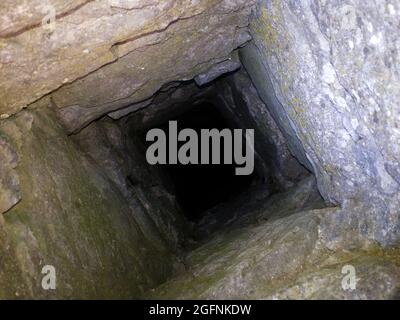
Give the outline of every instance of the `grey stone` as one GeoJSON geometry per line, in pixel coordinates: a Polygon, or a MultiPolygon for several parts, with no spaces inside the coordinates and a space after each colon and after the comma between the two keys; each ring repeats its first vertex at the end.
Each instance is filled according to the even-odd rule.
{"type": "MultiPolygon", "coordinates": [[[[286,138],[291,150],[301,162],[316,174],[320,191],[328,202],[345,206],[351,198],[364,203],[365,211],[360,215],[349,208],[348,213],[354,217],[348,221],[359,220],[357,228],[362,225],[364,230],[359,232],[366,238],[386,245],[395,244],[399,239],[400,232],[399,207],[399,186],[394,168],[398,168],[400,151],[398,121],[400,100],[399,73],[395,66],[399,59],[399,20],[400,10],[398,3],[390,0],[378,3],[371,1],[280,1],[270,0],[267,7],[262,4],[258,15],[251,26],[254,44],[243,49],[242,59],[260,94],[286,138]]],[[[345,228],[339,219],[335,225],[345,228]]]]}
{"type": "MultiPolygon", "coordinates": [[[[153,233],[148,232],[152,227],[151,219],[142,221],[140,216],[161,207],[164,211],[158,210],[153,214],[162,222],[162,215],[174,208],[155,191],[146,198],[128,201],[119,185],[122,176],[110,169],[107,175],[103,173],[98,163],[83,153],[81,148],[65,134],[53,111],[48,107],[23,112],[0,123],[0,158],[13,166],[20,179],[20,202],[8,210],[0,220],[0,299],[26,298],[67,299],[73,298],[84,299],[129,298],[140,297],[144,291],[162,282],[172,273],[177,261],[177,242],[172,240],[174,233],[170,232],[170,238],[161,237],[154,242],[153,233]],[[56,268],[57,290],[45,291],[41,285],[43,265],[52,265],[56,268]],[[4,143],[4,139],[11,142],[4,143]]],[[[105,132],[97,136],[96,145],[98,156],[104,155],[111,144],[115,153],[110,157],[108,165],[112,168],[119,159],[117,151],[123,149],[118,131],[114,126],[109,126],[105,132]]],[[[0,199],[3,211],[3,185],[1,184],[0,199]]],[[[0,164],[0,173],[5,169],[3,160],[0,164]]],[[[175,224],[174,232],[178,233],[179,227],[175,224]]],[[[178,221],[178,213],[174,221],[178,221]]]]}
{"type": "Polygon", "coordinates": [[[200,74],[195,77],[194,79],[199,86],[202,86],[216,79],[222,75],[231,72],[238,70],[241,66],[241,65],[237,56],[236,54],[233,58],[229,58],[228,60],[218,63],[213,66],[205,73],[200,74]]]}
{"type": "MultiPolygon", "coordinates": [[[[187,256],[186,263],[188,270],[155,289],[148,292],[147,297],[153,299],[392,299],[398,297],[398,285],[400,270],[398,263],[399,253],[398,248],[386,251],[378,248],[344,250],[340,247],[333,251],[326,246],[325,231],[320,228],[331,215],[342,210],[338,208],[328,208],[320,209],[321,201],[315,195],[313,201],[301,201],[316,192],[313,180],[307,179],[289,191],[273,197],[262,206],[256,204],[251,210],[244,210],[247,202],[241,201],[241,208],[232,203],[231,209],[237,214],[239,219],[229,223],[223,222],[218,231],[207,236],[207,240],[187,256]],[[357,279],[355,291],[348,290],[341,285],[344,278],[342,268],[348,265],[354,267],[357,279]],[[298,212],[293,214],[293,208],[297,208],[298,212]]],[[[222,207],[216,210],[229,211],[229,203],[227,208],[222,207]]],[[[257,194],[263,194],[264,190],[257,190],[257,194]]]]}
{"type": "Polygon", "coordinates": [[[400,263],[400,71],[400,4],[393,0],[266,0],[132,0],[17,1],[3,0],[0,12],[0,298],[49,298],[56,299],[85,298],[325,299],[399,299],[400,263]],[[144,131],[190,111],[204,102],[214,103],[228,126],[255,129],[255,175],[247,190],[207,210],[196,223],[187,222],[176,198],[173,180],[164,168],[148,165],[145,158],[144,131]],[[40,287],[41,269],[44,264],[54,265],[58,274],[57,290],[47,292],[40,287]],[[342,286],[345,266],[355,268],[357,284],[353,291],[342,286]],[[56,25],[47,24],[53,10],[56,25]]]}
{"type": "Polygon", "coordinates": [[[249,14],[256,1],[225,1],[209,0],[200,2],[163,0],[128,3],[103,1],[76,1],[66,4],[56,1],[48,2],[55,9],[56,23],[53,31],[42,27],[41,22],[48,12],[41,13],[47,6],[21,2],[19,6],[13,6],[9,0],[3,8],[7,15],[2,14],[0,43],[1,81],[0,117],[6,118],[50,93],[56,106],[61,109],[60,116],[70,132],[76,131],[105,114],[131,105],[149,98],[165,84],[177,80],[189,80],[211,68],[214,64],[227,60],[233,50],[248,41],[249,14]]]}
{"type": "Polygon", "coordinates": [[[19,202],[21,198],[19,181],[19,177],[15,169],[18,163],[18,155],[7,140],[0,135],[0,202],[0,214],[4,213],[9,210],[19,202]]]}
{"type": "Polygon", "coordinates": [[[222,114],[227,114],[226,117],[235,120],[235,125],[244,128],[251,128],[255,130],[255,146],[258,157],[263,159],[259,162],[267,164],[269,169],[264,169],[266,176],[273,176],[277,185],[280,185],[283,189],[293,185],[293,182],[298,182],[309,173],[297,160],[290,151],[290,146],[281,131],[277,125],[268,108],[263,102],[258,94],[247,73],[243,69],[230,77],[223,79],[215,84],[215,94],[218,98],[216,104],[223,105],[220,109],[222,114]]]}

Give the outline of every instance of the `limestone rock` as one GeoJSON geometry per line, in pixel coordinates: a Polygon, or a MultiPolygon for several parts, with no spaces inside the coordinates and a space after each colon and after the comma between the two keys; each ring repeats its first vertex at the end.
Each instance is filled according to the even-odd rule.
{"type": "Polygon", "coordinates": [[[108,298],[329,299],[399,299],[400,265],[400,24],[400,3],[394,0],[195,0],[2,0],[0,11],[0,298],[108,298]],[[186,221],[171,171],[146,163],[146,131],[202,106],[218,108],[212,115],[230,128],[255,129],[255,174],[248,180],[248,190],[239,195],[224,195],[223,202],[206,211],[196,223],[186,221]],[[46,291],[41,287],[42,269],[46,265],[54,266],[57,276],[57,291],[46,291]],[[344,268],[354,269],[354,288],[346,288],[344,268]]]}
{"type": "Polygon", "coordinates": [[[15,169],[18,163],[18,155],[9,143],[0,135],[0,202],[0,214],[1,214],[7,211],[20,201],[21,197],[20,192],[19,179],[18,175],[14,169],[15,169]]]}
{"type": "MultiPolygon", "coordinates": [[[[399,166],[400,145],[399,141],[400,83],[398,68],[399,60],[399,26],[400,8],[398,2],[389,0],[378,3],[374,1],[279,1],[271,0],[261,5],[259,16],[252,22],[251,29],[255,41],[253,45],[244,48],[242,59],[261,95],[284,134],[292,151],[300,161],[316,174],[320,191],[328,202],[346,206],[352,198],[366,205],[359,217],[349,206],[348,211],[354,218],[345,218],[362,237],[387,245],[397,243],[400,233],[399,205],[400,192],[397,173],[399,166]]],[[[338,217],[332,223],[343,228],[342,217],[338,217]]]]}
{"type": "Polygon", "coordinates": [[[207,97],[211,94],[209,89],[200,89],[194,82],[182,83],[179,82],[170,84],[159,91],[152,98],[108,114],[112,119],[118,119],[132,127],[139,131],[161,122],[168,116],[172,117],[185,111],[187,111],[187,107],[192,102],[207,97]],[[126,119],[121,119],[126,115],[126,119]]]}
{"type": "MultiPolygon", "coordinates": [[[[20,179],[20,193],[21,201],[4,215],[0,222],[0,298],[127,298],[140,297],[145,290],[165,280],[172,271],[176,261],[176,251],[164,240],[156,243],[149,239],[150,235],[144,234],[134,211],[147,202],[137,200],[135,209],[129,204],[121,191],[111,179],[103,174],[96,163],[84,155],[77,145],[64,133],[52,110],[48,108],[39,108],[34,111],[23,111],[15,117],[2,121],[0,125],[1,143],[1,159],[6,160],[14,167],[18,156],[18,165],[15,169],[20,179]],[[41,288],[42,268],[45,264],[55,266],[57,278],[57,290],[47,292],[41,288]],[[13,145],[15,152],[10,151],[9,145],[13,145]],[[4,136],[10,143],[4,144],[4,136]]],[[[110,133],[110,141],[118,141],[114,134],[110,133]]],[[[3,170],[4,165],[2,160],[0,168],[3,170]]]]}
{"type": "Polygon", "coordinates": [[[390,299],[399,299],[398,284],[400,275],[400,271],[398,263],[395,259],[376,256],[361,255],[349,261],[344,261],[336,265],[322,267],[300,277],[286,287],[281,289],[272,295],[261,297],[264,299],[323,299],[360,300],[371,299],[375,300],[390,299]],[[346,266],[354,267],[356,273],[355,288],[345,286],[346,290],[343,289],[342,283],[346,272],[343,273],[342,270],[346,271],[346,266]]]}
{"type": "Polygon", "coordinates": [[[42,21],[50,12],[53,6],[58,16],[65,16],[85,5],[91,1],[83,0],[74,0],[66,2],[61,0],[54,0],[46,2],[39,0],[33,0],[29,1],[23,0],[3,0],[0,10],[1,17],[0,22],[0,38],[11,38],[23,33],[30,29],[37,28],[42,22],[42,21]]]}
{"type": "Polygon", "coordinates": [[[227,114],[227,118],[235,119],[236,123],[235,126],[245,128],[254,128],[255,132],[255,146],[258,157],[262,159],[262,163],[268,164],[269,169],[267,175],[272,175],[276,181],[283,189],[293,185],[293,183],[299,181],[306,176],[308,172],[303,167],[292,154],[289,150],[288,144],[268,109],[268,108],[263,102],[245,70],[241,70],[231,76],[216,82],[214,92],[223,107],[220,108],[221,113],[227,114]]]}
{"type": "Polygon", "coordinates": [[[145,159],[134,144],[130,142],[129,132],[125,132],[117,123],[103,119],[88,126],[73,138],[79,145],[86,155],[96,162],[119,189],[126,199],[137,223],[143,234],[154,245],[162,250],[167,245],[173,252],[177,252],[185,237],[185,231],[189,230],[185,223],[182,213],[178,210],[175,197],[163,188],[163,182],[157,170],[148,166],[145,159]]]}
{"type": "Polygon", "coordinates": [[[205,73],[204,73],[197,75],[194,79],[199,86],[201,86],[211,82],[212,81],[216,79],[220,76],[226,73],[233,72],[239,69],[241,66],[237,55],[236,55],[232,57],[234,58],[229,58],[228,60],[220,62],[215,65],[211,67],[212,68],[205,73]]]}
{"type": "Polygon", "coordinates": [[[60,114],[68,130],[74,131],[105,114],[148,98],[165,84],[171,81],[191,79],[198,74],[206,71],[214,64],[228,59],[232,51],[248,40],[248,18],[255,1],[222,1],[158,0],[142,2],[111,1],[107,0],[93,1],[75,1],[65,4],[60,1],[50,1],[48,6],[35,6],[37,1],[28,3],[21,0],[16,6],[7,0],[3,10],[11,12],[2,18],[2,35],[0,39],[0,72],[1,84],[0,115],[5,117],[13,114],[47,94],[59,89],[53,96],[54,103],[61,109],[60,114]],[[42,20],[53,13],[57,14],[53,24],[42,26],[42,20]]]}
{"type": "Polygon", "coordinates": [[[349,250],[337,249],[333,251],[327,248],[321,225],[328,217],[341,209],[337,208],[311,209],[320,205],[316,197],[312,202],[303,202],[303,211],[293,214],[293,208],[301,208],[300,199],[306,199],[316,190],[312,180],[306,180],[284,194],[277,195],[267,202],[261,210],[256,204],[251,210],[232,210],[245,217],[233,219],[221,229],[202,241],[200,246],[189,254],[186,260],[187,271],[181,275],[170,280],[146,295],[150,298],[160,299],[390,299],[398,296],[398,283],[400,275],[399,253],[398,249],[385,251],[379,248],[364,250],[349,250]],[[345,276],[342,272],[343,267],[349,265],[355,267],[356,289],[351,292],[341,284],[345,276]]]}

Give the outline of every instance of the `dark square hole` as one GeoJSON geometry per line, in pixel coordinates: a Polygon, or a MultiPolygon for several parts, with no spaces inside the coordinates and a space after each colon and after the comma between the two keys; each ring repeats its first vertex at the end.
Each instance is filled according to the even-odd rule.
{"type": "MultiPolygon", "coordinates": [[[[231,198],[242,192],[250,186],[256,175],[255,171],[250,175],[245,176],[236,175],[235,170],[237,166],[234,162],[233,164],[187,164],[189,165],[176,164],[156,165],[163,168],[168,175],[174,186],[175,193],[177,200],[189,220],[193,221],[198,219],[203,212],[222,202],[227,201],[231,198]]],[[[190,128],[195,130],[200,137],[200,129],[211,129],[215,128],[219,130],[226,128],[233,129],[212,103],[208,102],[202,102],[188,108],[188,112],[167,121],[155,127],[165,130],[168,135],[169,121],[177,120],[178,132],[185,128],[190,128]]],[[[221,143],[221,160],[223,157],[223,143],[221,143]]],[[[178,149],[184,142],[178,142],[178,149]]],[[[147,142],[147,146],[152,143],[147,142]]]]}

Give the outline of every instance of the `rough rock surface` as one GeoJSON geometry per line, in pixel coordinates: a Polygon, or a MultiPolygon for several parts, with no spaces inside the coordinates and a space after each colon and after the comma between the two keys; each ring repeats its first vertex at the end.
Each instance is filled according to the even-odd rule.
{"type": "Polygon", "coordinates": [[[219,231],[205,238],[200,246],[189,254],[185,261],[186,272],[155,289],[148,292],[147,297],[158,299],[316,299],[389,299],[398,297],[400,274],[400,254],[398,249],[384,251],[379,248],[364,250],[341,250],[331,251],[326,246],[324,230],[320,227],[328,217],[341,209],[337,208],[318,209],[324,204],[317,192],[313,178],[309,178],[284,194],[276,194],[265,203],[263,195],[265,191],[261,189],[246,201],[214,209],[210,214],[218,218],[221,212],[223,217],[230,213],[230,218],[214,221],[206,219],[214,225],[204,226],[203,230],[213,229],[215,223],[219,224],[219,231]],[[357,280],[355,290],[344,290],[342,286],[343,277],[342,268],[348,264],[355,268],[357,280]]]}
{"type": "MultiPolygon", "coordinates": [[[[23,111],[11,119],[3,120],[0,124],[0,135],[2,140],[7,138],[7,144],[1,143],[1,148],[8,150],[12,146],[16,153],[11,151],[0,154],[11,164],[19,178],[21,201],[11,209],[0,217],[0,298],[129,298],[140,297],[145,290],[165,280],[173,271],[176,252],[166,239],[156,241],[149,229],[156,228],[148,220],[144,222],[139,220],[142,213],[148,214],[158,206],[168,207],[165,200],[147,199],[128,202],[121,190],[95,163],[84,155],[73,141],[65,135],[54,114],[49,108],[39,108],[34,111],[23,111]],[[45,264],[55,266],[57,279],[57,289],[53,291],[46,291],[41,288],[42,268],[45,264]],[[148,206],[144,210],[141,206],[148,206]]],[[[160,219],[167,209],[152,213],[160,219]]],[[[102,144],[96,144],[100,149],[102,144]]],[[[179,230],[176,224],[174,230],[179,230]]]]}
{"type": "Polygon", "coordinates": [[[275,180],[275,184],[282,189],[292,186],[294,182],[298,182],[308,174],[308,172],[289,151],[288,144],[282,134],[275,121],[272,117],[267,107],[260,98],[245,69],[230,76],[215,82],[214,91],[216,105],[220,105],[220,112],[228,118],[235,122],[235,127],[246,128],[251,128],[255,130],[255,144],[256,154],[259,163],[263,164],[265,173],[267,171],[266,177],[271,176],[275,180]]]}
{"type": "Polygon", "coordinates": [[[126,132],[114,121],[104,119],[88,126],[77,135],[73,137],[85,153],[101,167],[103,171],[121,191],[129,205],[137,223],[141,230],[152,243],[162,249],[167,244],[173,252],[177,252],[185,237],[184,230],[188,230],[183,215],[179,210],[174,196],[165,189],[163,178],[156,168],[148,166],[143,154],[129,136],[130,132],[126,132]]]}
{"type": "Polygon", "coordinates": [[[0,298],[141,298],[145,296],[153,298],[371,299],[399,298],[400,268],[400,36],[400,3],[394,0],[195,0],[2,0],[0,11],[0,298]],[[182,244],[192,230],[182,215],[165,172],[155,167],[148,167],[143,155],[142,131],[171,119],[203,101],[217,103],[223,116],[239,128],[255,128],[257,184],[243,194],[206,212],[186,248],[193,250],[183,259],[182,244]],[[55,266],[57,274],[57,291],[44,291],[41,285],[43,265],[55,266]],[[356,290],[344,291],[342,268],[347,265],[354,266],[358,281],[356,290]],[[247,70],[229,74],[240,67],[240,61],[247,70]],[[307,175],[314,172],[317,181],[307,175]]]}
{"type": "Polygon", "coordinates": [[[225,61],[218,63],[213,66],[205,73],[200,74],[195,77],[194,79],[199,86],[202,86],[206,84],[211,82],[219,77],[224,74],[236,71],[236,70],[240,69],[241,65],[236,51],[235,53],[232,57],[225,61]]]}
{"type": "Polygon", "coordinates": [[[400,203],[399,169],[400,151],[400,75],[398,66],[400,61],[400,47],[399,30],[400,4],[396,1],[365,1],[357,0],[335,1],[310,1],[270,0],[262,3],[258,16],[250,25],[255,42],[243,50],[242,59],[260,94],[274,118],[284,133],[292,151],[300,161],[316,174],[320,191],[326,200],[349,209],[347,215],[332,216],[331,227],[332,241],[340,241],[340,237],[350,231],[360,239],[368,239],[386,245],[398,243],[400,235],[399,207],[400,203]]]}
{"type": "Polygon", "coordinates": [[[207,99],[212,93],[212,88],[208,88],[200,89],[194,82],[182,83],[178,82],[170,84],[162,89],[150,99],[138,104],[134,104],[128,107],[112,113],[108,114],[112,119],[121,119],[121,123],[125,123],[125,125],[133,128],[138,131],[158,125],[161,123],[165,122],[165,119],[171,119],[182,113],[187,112],[192,104],[203,99],[207,99]]]}
{"type": "Polygon", "coordinates": [[[248,32],[249,14],[256,1],[240,0],[231,1],[207,0],[200,1],[182,0],[126,1],[100,0],[72,1],[68,5],[59,0],[48,1],[48,6],[40,6],[21,0],[17,2],[6,0],[1,9],[7,12],[0,20],[1,31],[0,36],[0,93],[0,116],[6,118],[47,94],[59,88],[52,96],[54,104],[60,109],[60,116],[68,130],[74,131],[105,114],[148,98],[166,83],[177,80],[188,80],[201,73],[205,72],[215,64],[229,59],[232,51],[251,39],[248,32]],[[51,4],[56,14],[55,23],[43,27],[40,22],[52,13],[51,4]]]}
{"type": "Polygon", "coordinates": [[[18,175],[14,170],[17,165],[18,161],[18,155],[6,139],[0,135],[0,202],[0,214],[4,213],[18,203],[21,197],[20,194],[19,179],[18,175]]]}

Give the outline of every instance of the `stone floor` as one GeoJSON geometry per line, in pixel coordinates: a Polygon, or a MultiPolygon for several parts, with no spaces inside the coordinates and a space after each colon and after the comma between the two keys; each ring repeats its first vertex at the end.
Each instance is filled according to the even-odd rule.
{"type": "Polygon", "coordinates": [[[226,203],[210,210],[198,224],[198,242],[182,261],[182,273],[147,294],[148,299],[163,299],[389,299],[398,297],[398,283],[400,279],[400,251],[396,249],[383,251],[372,246],[364,250],[345,250],[331,251],[324,244],[320,230],[321,222],[329,215],[340,209],[332,207],[326,208],[316,189],[314,178],[309,177],[287,192],[273,195],[266,200],[269,192],[260,187],[252,190],[231,202],[226,203]],[[355,283],[351,280],[349,270],[355,270],[355,283]],[[354,283],[355,289],[351,290],[354,283]]]}

